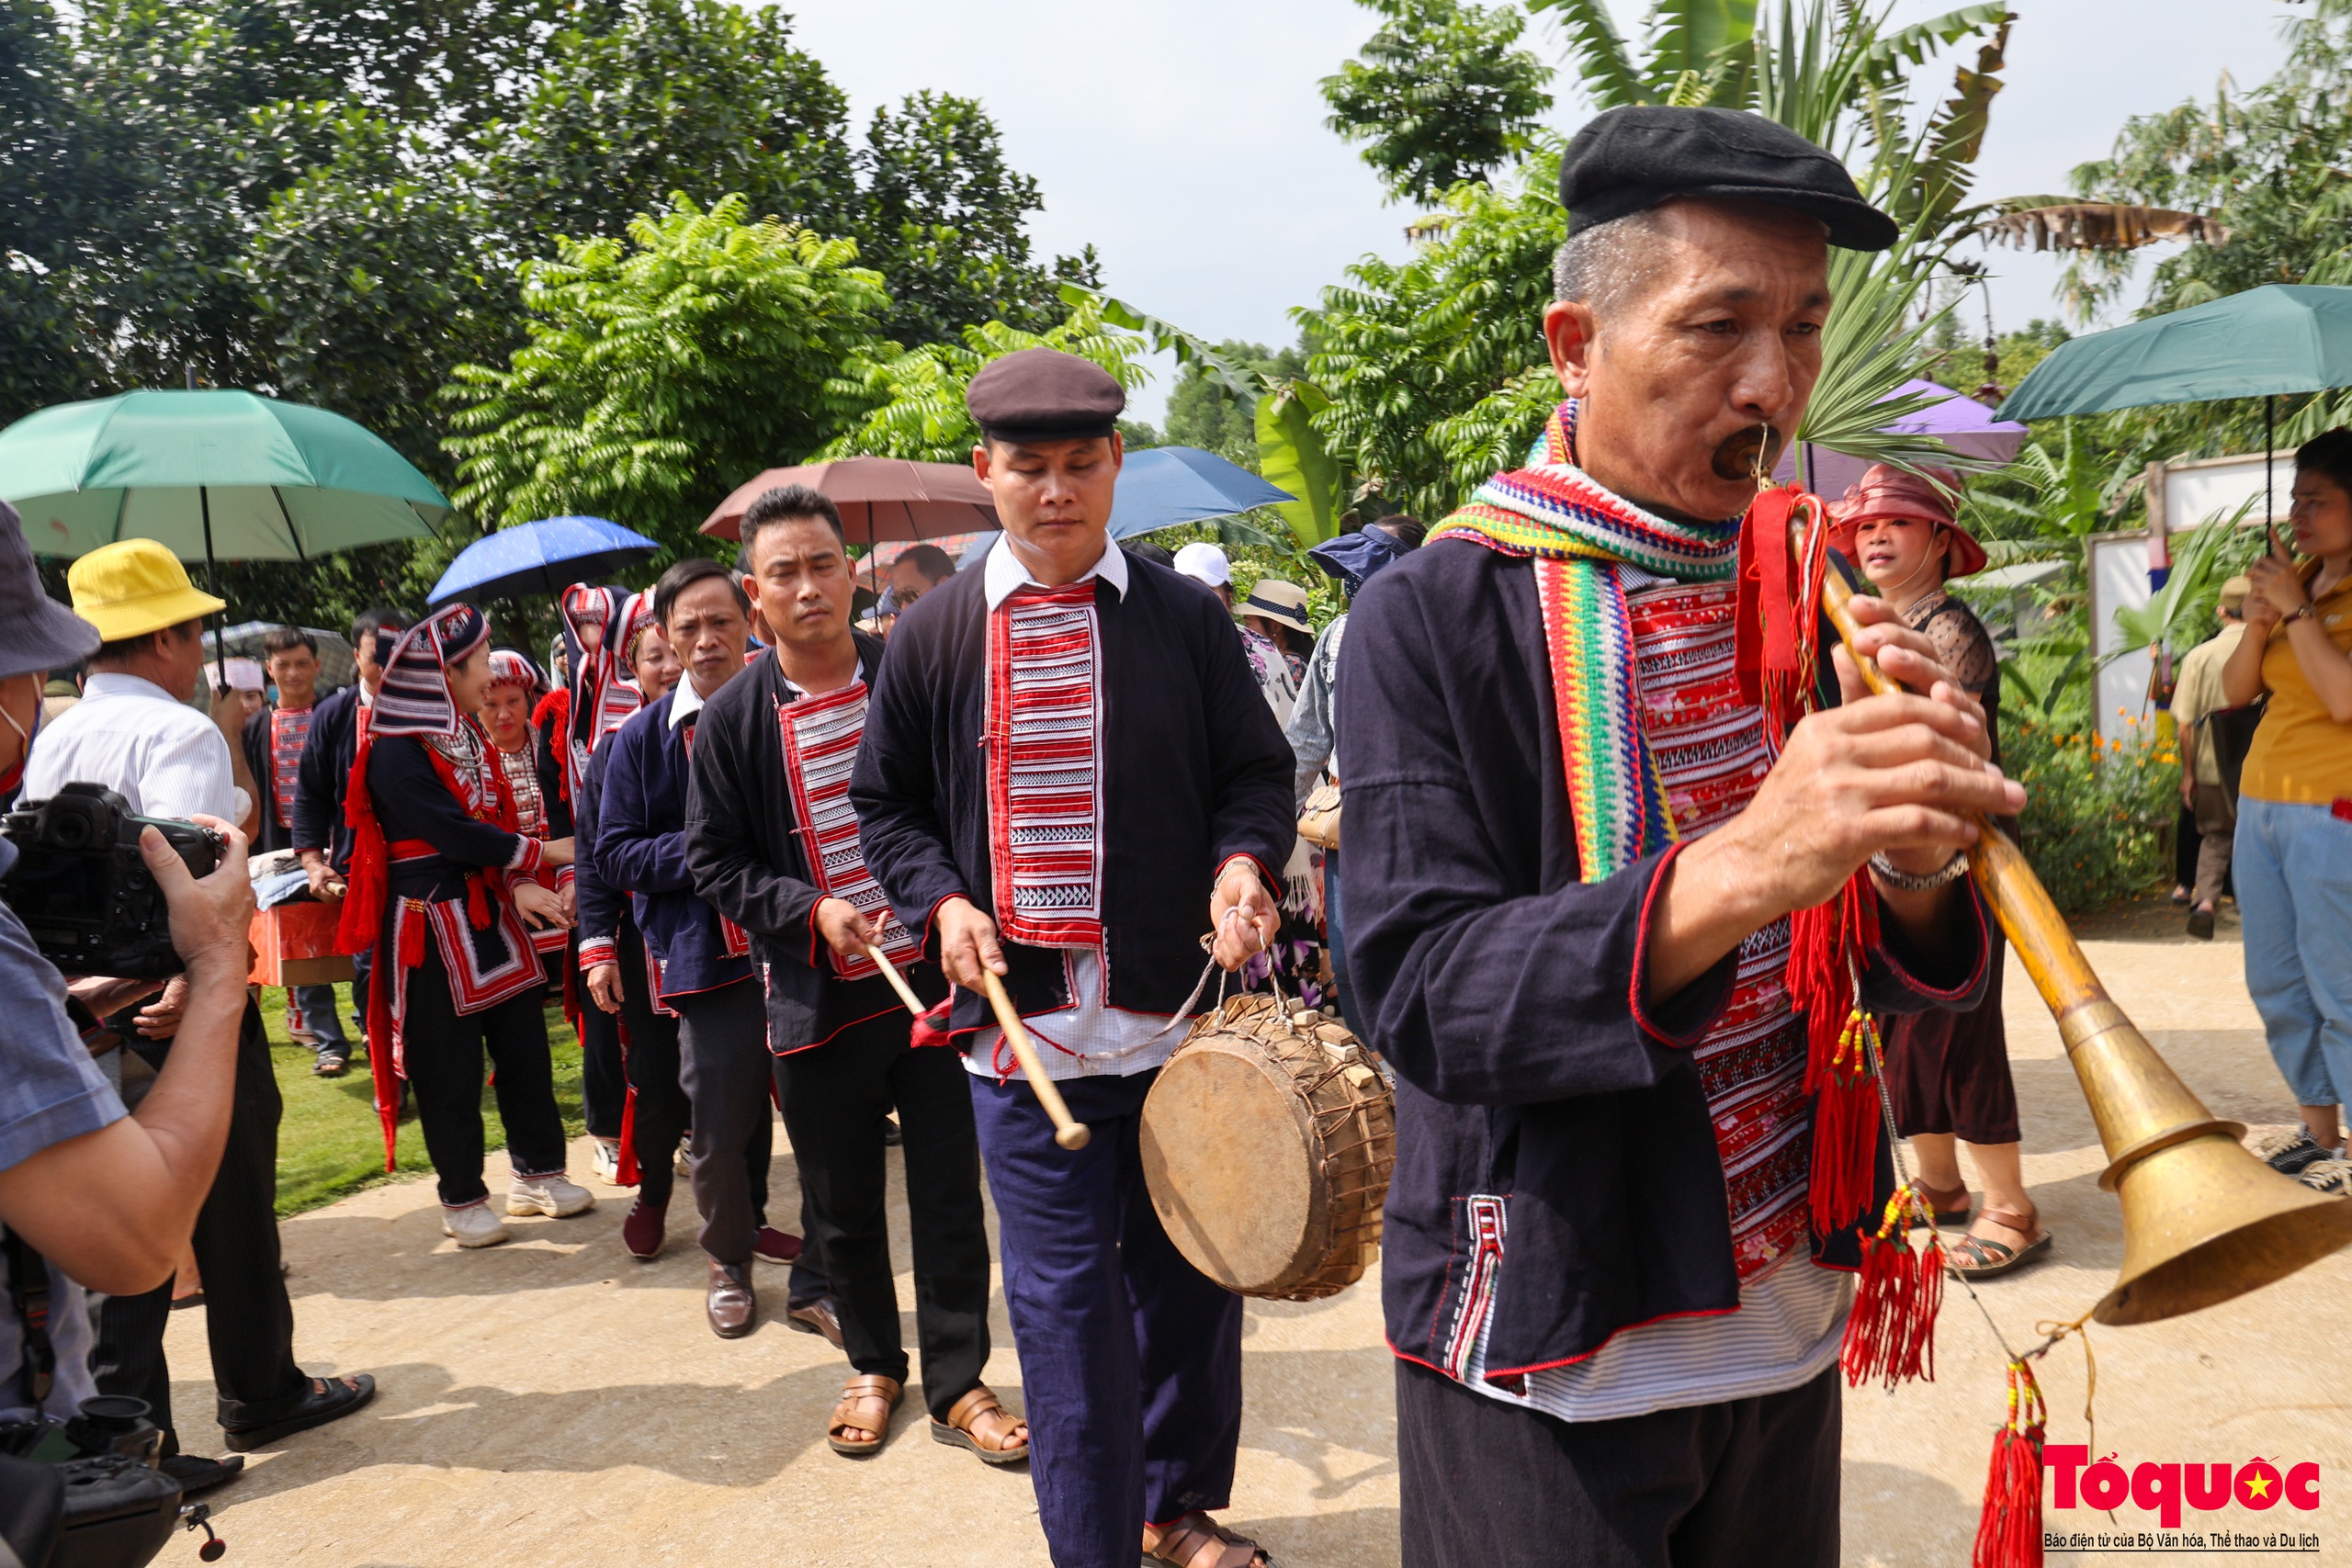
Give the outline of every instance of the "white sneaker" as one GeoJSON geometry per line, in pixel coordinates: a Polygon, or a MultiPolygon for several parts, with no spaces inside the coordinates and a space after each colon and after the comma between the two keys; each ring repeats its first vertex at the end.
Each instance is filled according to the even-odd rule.
{"type": "Polygon", "coordinates": [[[511,1240],[511,1234],[491,1209],[486,1199],[458,1207],[444,1206],[444,1234],[457,1240],[461,1248],[477,1248],[493,1246],[511,1240]]]}
{"type": "Polygon", "coordinates": [[[684,1134],[673,1157],[673,1170],[677,1176],[692,1178],[691,1129],[684,1134]]]}
{"type": "Polygon", "coordinates": [[[507,1211],[510,1215],[543,1214],[551,1217],[564,1217],[591,1210],[596,1202],[593,1194],[579,1185],[570,1182],[562,1173],[536,1178],[514,1177],[507,1196],[507,1211]]]}
{"type": "Polygon", "coordinates": [[[619,1148],[617,1140],[597,1139],[594,1144],[592,1158],[592,1175],[597,1179],[612,1185],[618,1185],[619,1148]]]}

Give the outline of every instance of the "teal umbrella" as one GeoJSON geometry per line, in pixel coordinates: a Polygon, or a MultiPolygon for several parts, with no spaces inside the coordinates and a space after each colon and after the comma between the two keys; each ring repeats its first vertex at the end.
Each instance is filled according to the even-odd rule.
{"type": "Polygon", "coordinates": [[[119,539],[144,538],[163,544],[183,561],[203,560],[217,596],[217,560],[300,560],[365,545],[430,536],[451,505],[430,482],[381,438],[343,416],[238,389],[140,390],[41,410],[0,431],[0,497],[17,506],[34,553],[73,558],[119,539]]]}
{"type": "Polygon", "coordinates": [[[72,558],[115,540],[137,537],[161,542],[183,560],[300,560],[365,545],[430,536],[451,505],[425,478],[379,437],[341,415],[241,390],[140,390],[40,411],[0,431],[0,496],[17,506],[35,553],[72,558]]]}
{"type": "Polygon", "coordinates": [[[2020,421],[2173,403],[2257,397],[2265,398],[2266,517],[2270,516],[2268,470],[2277,396],[2312,393],[2352,386],[2352,287],[2268,285],[2064,343],[2031,370],[1998,411],[2003,420],[2020,421]]]}

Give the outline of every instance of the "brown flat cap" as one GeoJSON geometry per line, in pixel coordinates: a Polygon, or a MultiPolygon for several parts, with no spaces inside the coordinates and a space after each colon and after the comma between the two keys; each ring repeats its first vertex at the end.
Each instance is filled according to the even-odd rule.
{"type": "Polygon", "coordinates": [[[1046,348],[1018,350],[989,364],[970,381],[966,397],[967,411],[989,438],[1012,443],[1105,436],[1112,434],[1126,397],[1117,381],[1099,366],[1075,355],[1046,348]]]}

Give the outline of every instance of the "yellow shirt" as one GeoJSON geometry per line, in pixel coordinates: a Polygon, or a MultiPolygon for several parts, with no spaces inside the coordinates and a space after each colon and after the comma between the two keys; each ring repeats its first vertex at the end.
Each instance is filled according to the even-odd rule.
{"type": "MultiPolygon", "coordinates": [[[[2272,627],[2262,662],[2263,684],[2272,694],[2245,763],[2240,793],[2261,800],[2291,804],[2325,804],[2352,795],[2352,725],[2336,723],[2305,677],[2289,638],[2289,627],[2282,624],[2272,627]]],[[[2352,578],[2313,601],[2313,616],[2338,651],[2352,653],[2352,578]]],[[[2317,573],[2319,562],[2306,561],[2301,575],[2307,586],[2317,573]]]]}
{"type": "Polygon", "coordinates": [[[2185,654],[2179,666],[2170,711],[2180,731],[2194,731],[2195,782],[2218,786],[2222,784],[2217,752],[2207,731],[2194,729],[2201,719],[2228,706],[2222,685],[2222,669],[2246,629],[2241,622],[2224,625],[2216,636],[2185,654]]]}

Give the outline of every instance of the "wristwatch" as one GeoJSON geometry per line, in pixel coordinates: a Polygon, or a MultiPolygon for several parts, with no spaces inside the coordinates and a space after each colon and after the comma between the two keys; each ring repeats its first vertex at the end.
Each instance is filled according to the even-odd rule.
{"type": "Polygon", "coordinates": [[[2314,613],[2312,604],[2307,600],[2303,604],[2280,617],[2279,625],[2283,626],[2292,624],[2297,621],[2312,617],[2314,613]]]}

